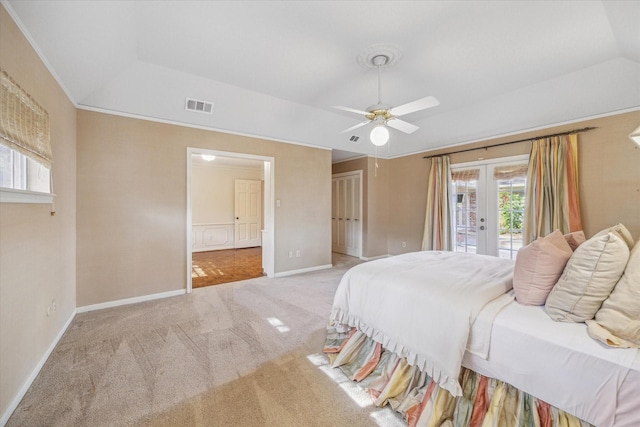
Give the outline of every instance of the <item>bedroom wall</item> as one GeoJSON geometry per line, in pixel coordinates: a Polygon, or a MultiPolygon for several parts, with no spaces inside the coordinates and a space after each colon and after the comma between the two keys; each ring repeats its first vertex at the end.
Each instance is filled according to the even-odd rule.
{"type": "Polygon", "coordinates": [[[307,147],[82,110],[78,110],[78,146],[77,305],[82,306],[177,290],[186,289],[186,147],[193,147],[275,157],[275,198],[281,200],[281,207],[275,209],[275,273],[331,265],[330,227],[331,179],[331,152],[327,150],[307,147]],[[290,250],[301,250],[303,257],[288,258],[290,250]]]}
{"type": "Polygon", "coordinates": [[[50,216],[51,204],[24,204],[0,203],[0,424],[5,420],[14,400],[24,391],[22,387],[33,379],[32,375],[75,312],[76,226],[76,109],[39,58],[3,6],[0,5],[0,66],[48,112],[50,121],[50,135],[54,162],[52,167],[55,197],[56,215],[50,216]],[[55,299],[56,310],[47,315],[47,309],[55,299]]]}
{"type": "Polygon", "coordinates": [[[192,251],[197,252],[230,249],[235,248],[235,180],[239,179],[263,181],[264,176],[263,163],[255,160],[253,166],[243,166],[225,163],[229,160],[219,157],[210,162],[202,160],[200,155],[192,155],[191,185],[192,229],[192,251]]]}
{"type": "Polygon", "coordinates": [[[389,171],[388,160],[377,159],[378,168],[376,172],[376,158],[364,157],[331,165],[333,174],[359,170],[363,170],[363,220],[363,246],[362,257],[367,258],[373,258],[389,254],[387,243],[389,222],[388,199],[388,175],[389,171]]]}
{"type": "MultiPolygon", "coordinates": [[[[587,236],[591,236],[601,230],[620,222],[628,228],[636,239],[640,238],[640,148],[628,139],[628,134],[640,124],[640,110],[565,125],[488,140],[444,150],[422,153],[390,160],[389,173],[389,205],[393,213],[389,222],[389,253],[394,254],[420,250],[424,226],[424,212],[426,204],[426,184],[431,161],[421,158],[427,154],[441,154],[452,151],[474,147],[479,147],[591,126],[599,128],[579,135],[579,157],[580,201],[584,230],[587,236]],[[406,248],[400,246],[403,241],[407,242],[406,248]]],[[[529,153],[531,142],[525,142],[494,148],[450,155],[452,164],[474,161],[481,157],[488,159],[529,153]]]]}
{"type": "Polygon", "coordinates": [[[193,163],[192,170],[192,210],[193,224],[214,223],[234,223],[235,179],[258,180],[262,181],[263,177],[262,167],[248,167],[220,166],[216,165],[214,160],[211,164],[193,163]]]}

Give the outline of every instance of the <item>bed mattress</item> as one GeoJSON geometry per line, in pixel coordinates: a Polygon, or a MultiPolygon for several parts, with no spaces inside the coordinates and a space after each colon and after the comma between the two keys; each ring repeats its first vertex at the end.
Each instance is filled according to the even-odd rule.
{"type": "MultiPolygon", "coordinates": [[[[525,306],[513,301],[506,306],[494,317],[487,359],[471,351],[465,352],[462,365],[488,377],[499,379],[599,427],[637,427],[640,423],[640,357],[638,349],[627,349],[611,348],[589,337],[584,323],[565,323],[553,321],[546,313],[543,306],[525,306]]],[[[483,321],[481,316],[477,322],[483,321]]]]}

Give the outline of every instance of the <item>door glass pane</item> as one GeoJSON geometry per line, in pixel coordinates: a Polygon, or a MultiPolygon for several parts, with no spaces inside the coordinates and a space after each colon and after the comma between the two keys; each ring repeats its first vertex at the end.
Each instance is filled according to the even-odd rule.
{"type": "Polygon", "coordinates": [[[497,180],[498,192],[498,214],[499,226],[498,231],[499,235],[498,250],[500,258],[515,259],[518,251],[523,245],[524,214],[525,192],[525,187],[526,179],[522,178],[515,178],[508,180],[497,180]]]}
{"type": "Polygon", "coordinates": [[[478,213],[477,208],[478,180],[472,180],[466,181],[460,180],[453,180],[453,203],[455,207],[454,234],[455,242],[454,251],[459,252],[477,253],[477,235],[476,230],[478,213]]]}

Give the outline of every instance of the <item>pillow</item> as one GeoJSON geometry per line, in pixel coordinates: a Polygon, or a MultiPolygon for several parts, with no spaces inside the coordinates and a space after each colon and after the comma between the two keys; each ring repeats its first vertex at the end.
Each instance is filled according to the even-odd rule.
{"type": "Polygon", "coordinates": [[[567,262],[573,253],[569,244],[560,231],[557,230],[547,236],[536,240],[530,244],[520,249],[516,258],[513,277],[513,284],[516,300],[520,303],[526,305],[544,305],[548,295],[562,273],[567,262]]]}
{"type": "Polygon", "coordinates": [[[572,252],[573,251],[574,253],[578,246],[586,241],[585,233],[581,230],[575,232],[569,233],[564,235],[564,237],[571,248],[572,252]]]}
{"type": "Polygon", "coordinates": [[[640,240],[632,250],[623,275],[608,298],[603,302],[602,306],[595,316],[595,320],[588,321],[588,331],[590,336],[614,347],[633,347],[640,348],[640,240]]]}
{"type": "Polygon", "coordinates": [[[594,318],[603,301],[607,298],[620,278],[625,268],[633,242],[633,239],[622,223],[608,229],[603,230],[579,246],[568,261],[562,274],[546,300],[545,307],[548,314],[553,320],[571,322],[583,322],[594,318]]]}

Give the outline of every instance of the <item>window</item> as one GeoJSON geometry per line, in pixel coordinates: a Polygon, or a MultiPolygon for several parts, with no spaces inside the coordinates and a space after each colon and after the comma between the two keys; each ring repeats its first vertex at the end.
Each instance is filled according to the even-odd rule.
{"type": "Polygon", "coordinates": [[[454,231],[455,244],[454,251],[487,254],[515,260],[518,250],[523,246],[524,206],[526,184],[527,156],[520,156],[512,158],[452,165],[452,190],[453,204],[455,208],[454,231]]]}
{"type": "Polygon", "coordinates": [[[523,246],[524,220],[524,210],[525,196],[526,178],[519,177],[504,179],[497,179],[496,182],[498,189],[498,254],[500,258],[515,259],[517,255],[517,251],[523,246]]]}
{"type": "Polygon", "coordinates": [[[49,170],[35,161],[7,147],[0,145],[0,187],[12,189],[46,193],[50,193],[50,179],[49,170]]]}
{"type": "Polygon", "coordinates": [[[49,129],[49,120],[48,113],[5,72],[0,68],[0,202],[19,203],[52,203],[53,197],[51,190],[50,170],[52,158],[49,129]]]}
{"type": "Polygon", "coordinates": [[[477,196],[478,184],[482,170],[475,168],[471,169],[452,171],[453,195],[454,201],[453,206],[455,206],[454,235],[455,242],[454,247],[454,251],[461,252],[477,253],[477,235],[476,228],[478,224],[478,200],[477,196]]]}

